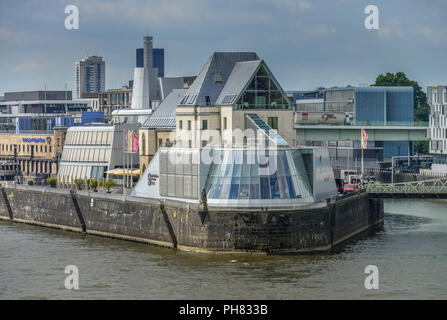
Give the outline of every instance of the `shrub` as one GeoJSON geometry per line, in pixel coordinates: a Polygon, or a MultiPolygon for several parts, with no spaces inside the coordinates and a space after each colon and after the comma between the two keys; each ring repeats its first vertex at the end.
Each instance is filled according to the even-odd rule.
{"type": "Polygon", "coordinates": [[[83,184],[85,183],[83,179],[75,179],[74,181],[78,189],[82,189],[83,184]]]}
{"type": "Polygon", "coordinates": [[[57,178],[55,177],[51,177],[47,178],[46,182],[52,187],[55,187],[57,184],[57,178]]]}
{"type": "Polygon", "coordinates": [[[103,188],[104,186],[107,190],[107,192],[110,192],[110,188],[116,186],[116,182],[112,180],[108,180],[103,182],[103,188]]]}
{"type": "Polygon", "coordinates": [[[33,180],[29,180],[27,181],[28,185],[32,186],[34,184],[33,180]]]}
{"type": "Polygon", "coordinates": [[[98,186],[98,180],[96,179],[92,179],[94,180],[88,179],[90,180],[89,184],[90,188],[94,190],[95,192],[98,186]]]}

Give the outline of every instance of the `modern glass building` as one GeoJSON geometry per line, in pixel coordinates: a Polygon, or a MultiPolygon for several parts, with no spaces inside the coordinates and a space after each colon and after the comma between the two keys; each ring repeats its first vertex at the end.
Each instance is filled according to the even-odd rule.
{"type": "MultiPolygon", "coordinates": [[[[355,89],[355,113],[354,118],[357,125],[412,125],[414,120],[414,91],[412,87],[359,87],[355,89]]],[[[409,141],[384,141],[383,144],[383,159],[390,159],[394,156],[405,156],[413,153],[413,144],[409,141]]]]}
{"type": "MultiPolygon", "coordinates": [[[[154,48],[152,49],[153,55],[153,68],[158,68],[158,73],[157,77],[159,77],[163,78],[164,76],[164,49],[162,48],[154,48]]],[[[136,51],[136,67],[139,68],[143,68],[144,66],[144,49],[142,48],[137,48],[136,51]]]]}
{"type": "Polygon", "coordinates": [[[292,148],[270,149],[234,149],[160,148],[133,191],[133,195],[142,197],[161,198],[197,203],[202,200],[202,189],[206,192],[208,205],[218,207],[245,207],[256,208],[263,207],[304,206],[337,196],[334,177],[327,150],[323,148],[292,148]],[[147,183],[152,177],[158,177],[151,183],[147,183]]]}
{"type": "MultiPolygon", "coordinates": [[[[372,126],[414,126],[414,92],[413,87],[372,87],[337,87],[325,89],[323,99],[313,99],[315,103],[308,99],[303,103],[296,102],[297,116],[297,122],[301,125],[324,125],[357,126],[364,127],[365,131],[372,126]]],[[[375,141],[369,143],[364,152],[365,158],[378,161],[389,160],[394,156],[405,156],[413,153],[413,143],[409,141],[375,141]]],[[[362,152],[360,145],[360,134],[358,141],[331,141],[329,136],[327,141],[335,147],[331,153],[331,157],[339,158],[350,157],[349,161],[360,160],[362,152]]],[[[351,130],[347,127],[340,130],[351,130]]],[[[313,141],[317,144],[322,141],[313,141]]],[[[347,159],[341,159],[343,163],[347,159]]]]}
{"type": "Polygon", "coordinates": [[[164,49],[162,48],[153,48],[153,66],[154,68],[158,68],[158,77],[164,78],[164,49]]]}
{"type": "Polygon", "coordinates": [[[102,57],[96,56],[89,56],[81,60],[75,62],[76,74],[76,92],[78,98],[82,98],[87,97],[89,93],[97,93],[105,91],[105,63],[102,59],[102,57]]]}
{"type": "MultiPolygon", "coordinates": [[[[106,172],[112,169],[123,167],[123,150],[124,136],[129,129],[137,132],[139,125],[110,125],[93,124],[79,127],[72,127],[68,129],[62,154],[58,175],[59,179],[72,182],[76,179],[94,178],[99,179],[107,178],[106,172]]],[[[138,155],[133,153],[132,158],[133,164],[138,168],[138,155]]]]}
{"type": "Polygon", "coordinates": [[[131,195],[159,199],[169,199],[190,203],[199,203],[206,198],[208,206],[224,208],[232,207],[251,208],[300,207],[319,206],[338,194],[327,148],[293,148],[295,135],[292,104],[265,62],[253,52],[215,52],[209,59],[191,86],[178,103],[175,111],[176,133],[173,147],[158,149],[131,195]]]}
{"type": "Polygon", "coordinates": [[[205,188],[208,192],[208,199],[286,199],[307,198],[312,195],[312,166],[309,162],[312,158],[308,157],[311,153],[296,150],[290,151],[282,150],[268,151],[263,152],[252,150],[233,150],[221,150],[216,161],[211,166],[205,188]]]}

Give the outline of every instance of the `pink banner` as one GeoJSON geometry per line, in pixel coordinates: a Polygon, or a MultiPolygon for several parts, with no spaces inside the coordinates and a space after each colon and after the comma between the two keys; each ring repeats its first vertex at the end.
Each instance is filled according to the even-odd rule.
{"type": "Polygon", "coordinates": [[[136,153],[138,150],[138,146],[139,140],[138,142],[138,137],[135,132],[132,131],[132,153],[136,153]]]}

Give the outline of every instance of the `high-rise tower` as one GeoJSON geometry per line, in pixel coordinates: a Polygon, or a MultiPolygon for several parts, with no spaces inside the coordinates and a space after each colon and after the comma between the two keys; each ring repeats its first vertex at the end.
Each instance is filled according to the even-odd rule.
{"type": "Polygon", "coordinates": [[[76,73],[76,93],[78,98],[82,98],[91,93],[101,92],[105,91],[105,63],[102,59],[102,57],[96,56],[89,56],[79,61],[75,61],[76,73]]]}
{"type": "Polygon", "coordinates": [[[134,73],[134,77],[131,109],[146,109],[150,108],[153,101],[157,100],[157,90],[158,80],[157,82],[158,69],[153,67],[153,42],[152,37],[146,35],[143,39],[143,50],[137,48],[136,57],[136,66],[134,73]],[[143,55],[143,59],[141,59],[141,55],[143,55]]]}

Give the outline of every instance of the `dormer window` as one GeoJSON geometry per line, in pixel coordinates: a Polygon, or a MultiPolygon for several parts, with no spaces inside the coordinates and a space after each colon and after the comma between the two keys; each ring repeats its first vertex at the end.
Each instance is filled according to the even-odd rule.
{"type": "Polygon", "coordinates": [[[210,96],[205,96],[205,98],[206,106],[210,106],[211,105],[210,96]]]}
{"type": "Polygon", "coordinates": [[[223,81],[222,74],[220,72],[216,72],[218,73],[215,73],[215,83],[222,83],[223,81]]]}
{"type": "Polygon", "coordinates": [[[186,102],[189,97],[189,95],[185,95],[181,101],[180,104],[186,104],[186,102]]]}

